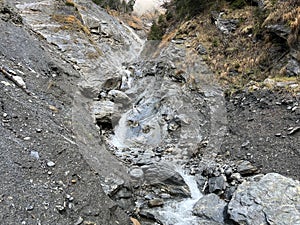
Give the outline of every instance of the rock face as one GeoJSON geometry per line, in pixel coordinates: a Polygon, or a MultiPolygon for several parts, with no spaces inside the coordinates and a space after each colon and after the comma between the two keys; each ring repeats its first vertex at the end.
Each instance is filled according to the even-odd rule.
{"type": "Polygon", "coordinates": [[[283,225],[300,225],[300,184],[299,182],[275,173],[271,173],[261,177],[254,177],[253,180],[243,182],[238,188],[228,206],[228,213],[230,214],[230,218],[239,224],[256,225],[278,224],[283,225]]]}

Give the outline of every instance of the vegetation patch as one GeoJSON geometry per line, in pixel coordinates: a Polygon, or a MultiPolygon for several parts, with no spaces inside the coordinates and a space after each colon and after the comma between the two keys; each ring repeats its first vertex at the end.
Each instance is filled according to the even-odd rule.
{"type": "Polygon", "coordinates": [[[88,28],[82,24],[82,22],[73,15],[54,15],[53,14],[52,19],[60,24],[61,24],[61,29],[65,30],[80,31],[84,32],[86,34],[90,35],[90,32],[88,28]]]}
{"type": "Polygon", "coordinates": [[[76,7],[75,6],[75,2],[74,4],[73,0],[66,0],[65,4],[68,6],[76,7]]]}

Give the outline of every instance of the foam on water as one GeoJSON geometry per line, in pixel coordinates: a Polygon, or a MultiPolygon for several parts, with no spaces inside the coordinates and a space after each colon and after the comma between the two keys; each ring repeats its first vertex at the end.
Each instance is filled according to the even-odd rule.
{"type": "Polygon", "coordinates": [[[177,170],[183,178],[185,182],[188,186],[190,190],[191,194],[191,198],[184,199],[180,201],[170,201],[166,203],[165,203],[164,207],[155,212],[155,213],[160,221],[161,221],[166,225],[197,225],[198,223],[199,217],[193,216],[192,212],[193,208],[196,203],[202,196],[201,192],[200,191],[194,178],[194,176],[188,175],[185,172],[182,168],[178,168],[177,170]]]}

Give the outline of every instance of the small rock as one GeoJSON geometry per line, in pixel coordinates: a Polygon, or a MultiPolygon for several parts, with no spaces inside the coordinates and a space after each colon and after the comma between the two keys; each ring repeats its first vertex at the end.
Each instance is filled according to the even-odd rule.
{"type": "Polygon", "coordinates": [[[131,198],[132,196],[132,192],[126,188],[121,188],[123,189],[120,189],[116,195],[116,197],[121,198],[131,198]]]}
{"type": "Polygon", "coordinates": [[[138,168],[135,168],[131,170],[129,174],[130,174],[130,176],[134,179],[142,179],[144,175],[144,173],[142,169],[138,168]]]}
{"type": "Polygon", "coordinates": [[[56,205],[56,209],[60,212],[64,211],[65,209],[66,208],[62,205],[56,205]]]}
{"type": "Polygon", "coordinates": [[[224,175],[220,175],[222,176],[214,177],[210,178],[208,182],[209,192],[210,193],[216,192],[217,191],[221,191],[225,189],[226,187],[226,177],[225,179],[224,175]]]}
{"type": "Polygon", "coordinates": [[[147,219],[156,221],[156,219],[154,215],[150,212],[143,210],[142,209],[139,213],[140,216],[147,219]]]}
{"type": "Polygon", "coordinates": [[[48,161],[47,164],[48,167],[54,167],[56,164],[52,161],[48,161]]]}
{"type": "Polygon", "coordinates": [[[293,128],[290,130],[289,131],[288,135],[292,135],[298,132],[299,130],[300,132],[300,127],[299,126],[294,128],[293,128]]]}
{"type": "Polygon", "coordinates": [[[199,44],[196,49],[196,52],[197,50],[198,54],[203,55],[207,54],[207,50],[206,49],[203,45],[199,44]]]}
{"type": "Polygon", "coordinates": [[[34,157],[35,159],[39,159],[39,153],[36,151],[31,151],[30,154],[30,156],[34,157]]]}
{"type": "Polygon", "coordinates": [[[241,147],[243,148],[247,147],[250,143],[250,141],[248,139],[247,141],[243,143],[241,147]]]}
{"type": "Polygon", "coordinates": [[[84,221],[82,217],[77,218],[79,219],[73,224],[75,225],[79,225],[83,223],[83,221],[84,221]]]}
{"type": "Polygon", "coordinates": [[[51,105],[47,106],[49,107],[49,109],[55,113],[58,113],[59,111],[55,106],[51,105]]]}
{"type": "Polygon", "coordinates": [[[21,87],[25,89],[26,89],[26,85],[22,77],[18,76],[13,76],[13,80],[21,87]]]}
{"type": "Polygon", "coordinates": [[[242,180],[242,177],[240,173],[234,173],[231,175],[231,179],[235,180],[239,182],[242,182],[243,178],[242,180]]]}
{"type": "Polygon", "coordinates": [[[42,129],[38,128],[36,130],[37,133],[41,133],[42,131],[42,129]]]}
{"type": "Polygon", "coordinates": [[[26,207],[26,211],[32,211],[34,208],[34,204],[30,204],[26,207]]]}
{"type": "Polygon", "coordinates": [[[73,201],[74,199],[71,195],[67,194],[66,197],[69,201],[73,201]]]}
{"type": "Polygon", "coordinates": [[[130,219],[133,223],[133,225],[141,225],[137,219],[130,217],[130,219]]]}
{"type": "Polygon", "coordinates": [[[233,169],[230,167],[225,170],[225,175],[227,176],[229,176],[233,173],[233,169]]]}
{"type": "Polygon", "coordinates": [[[25,137],[23,140],[27,141],[31,139],[30,137],[25,137]]]}
{"type": "Polygon", "coordinates": [[[253,174],[258,172],[258,168],[257,167],[252,165],[249,161],[242,161],[238,164],[237,171],[242,175],[248,175],[253,174]]]}
{"type": "Polygon", "coordinates": [[[160,197],[163,199],[170,199],[171,197],[171,195],[166,193],[162,193],[161,195],[160,193],[160,197]]]}
{"type": "Polygon", "coordinates": [[[148,206],[152,208],[155,207],[163,206],[164,205],[164,201],[161,199],[153,199],[148,201],[148,206]]]}

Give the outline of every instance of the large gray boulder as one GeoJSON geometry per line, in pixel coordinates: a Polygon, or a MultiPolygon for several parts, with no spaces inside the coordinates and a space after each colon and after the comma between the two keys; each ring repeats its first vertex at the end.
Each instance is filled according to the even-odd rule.
{"type": "Polygon", "coordinates": [[[300,225],[300,182],[275,173],[271,173],[264,176],[255,176],[252,180],[243,182],[238,188],[228,206],[228,213],[230,214],[230,218],[239,224],[248,225],[300,225]]]}
{"type": "Polygon", "coordinates": [[[225,218],[224,219],[224,214],[225,208],[227,204],[224,200],[220,199],[218,195],[212,193],[204,196],[196,203],[193,209],[193,214],[205,219],[206,219],[220,223],[223,223],[225,218]]]}

